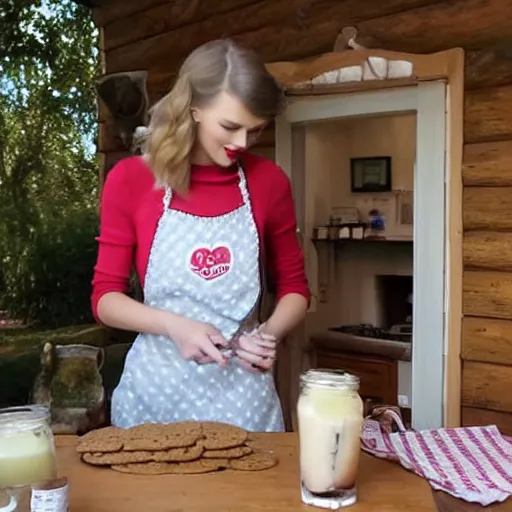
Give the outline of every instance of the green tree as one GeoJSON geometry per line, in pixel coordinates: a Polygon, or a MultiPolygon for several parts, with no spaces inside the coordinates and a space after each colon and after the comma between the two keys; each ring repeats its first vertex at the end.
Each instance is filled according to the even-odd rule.
{"type": "Polygon", "coordinates": [[[89,285],[95,254],[94,238],[96,231],[97,166],[95,156],[96,125],[97,109],[94,82],[99,73],[98,34],[88,9],[69,0],[0,0],[0,149],[0,307],[21,318],[52,326],[83,321],[90,318],[89,285]]]}

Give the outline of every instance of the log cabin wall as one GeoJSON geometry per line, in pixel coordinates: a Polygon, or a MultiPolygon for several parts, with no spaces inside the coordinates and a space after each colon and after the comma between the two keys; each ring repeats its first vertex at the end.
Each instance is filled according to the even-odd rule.
{"type": "MultiPolygon", "coordinates": [[[[101,31],[104,72],[146,69],[148,73],[148,92],[152,103],[167,91],[182,60],[195,46],[212,39],[228,36],[256,50],[266,62],[307,58],[331,50],[341,27],[355,24],[363,43],[369,47],[415,53],[428,53],[461,46],[466,52],[463,180],[464,184],[464,278],[462,294],[464,309],[462,349],[462,424],[496,423],[504,433],[512,434],[512,395],[509,391],[512,375],[512,46],[509,38],[512,21],[512,0],[358,0],[218,0],[214,2],[195,0],[140,0],[129,2],[122,0],[95,0],[103,6],[94,9],[94,17],[101,31]]],[[[99,151],[104,158],[103,171],[107,171],[124,153],[108,124],[108,112],[100,105],[100,128],[99,151]]],[[[273,155],[273,134],[270,129],[257,151],[273,155]]]]}

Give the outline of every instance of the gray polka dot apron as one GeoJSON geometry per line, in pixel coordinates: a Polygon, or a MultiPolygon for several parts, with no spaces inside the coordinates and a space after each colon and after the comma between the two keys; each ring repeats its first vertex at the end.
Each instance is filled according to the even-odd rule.
{"type": "MultiPolygon", "coordinates": [[[[167,187],[163,201],[163,213],[159,220],[149,257],[144,286],[144,301],[149,306],[170,311],[197,321],[209,323],[219,329],[227,340],[231,340],[257,308],[261,295],[259,238],[252,212],[244,170],[239,164],[239,186],[243,201],[242,206],[229,213],[214,217],[201,217],[171,209],[172,192],[167,187]]],[[[220,421],[230,423],[252,431],[284,431],[281,405],[276,390],[272,371],[253,373],[241,367],[233,359],[225,369],[215,363],[203,365],[183,359],[176,345],[169,337],[140,333],[127,354],[121,379],[112,396],[112,424],[124,428],[147,422],[171,422],[187,420],[220,421]]]]}

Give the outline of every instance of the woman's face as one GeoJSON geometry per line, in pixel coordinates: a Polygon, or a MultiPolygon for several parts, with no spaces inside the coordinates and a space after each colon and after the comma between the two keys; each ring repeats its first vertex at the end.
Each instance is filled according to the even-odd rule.
{"type": "Polygon", "coordinates": [[[216,164],[227,168],[235,161],[237,154],[254,144],[268,121],[252,115],[238,98],[226,92],[221,92],[205,107],[192,109],[192,114],[197,124],[197,134],[196,145],[193,149],[192,163],[201,164],[216,164]]]}

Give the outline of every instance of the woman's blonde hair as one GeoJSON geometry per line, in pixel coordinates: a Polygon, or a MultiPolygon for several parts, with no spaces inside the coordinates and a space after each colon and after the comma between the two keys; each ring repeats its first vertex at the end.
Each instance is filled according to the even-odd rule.
{"type": "Polygon", "coordinates": [[[240,47],[230,40],[222,39],[204,44],[193,51],[184,62],[172,90],[153,107],[144,149],[158,185],[167,185],[181,194],[188,190],[190,174],[190,155],[195,139],[195,124],[190,110],[194,107],[202,107],[223,91],[229,92],[237,97],[254,116],[268,120],[272,119],[281,112],[284,105],[284,95],[283,90],[254,52],[240,47]]]}

